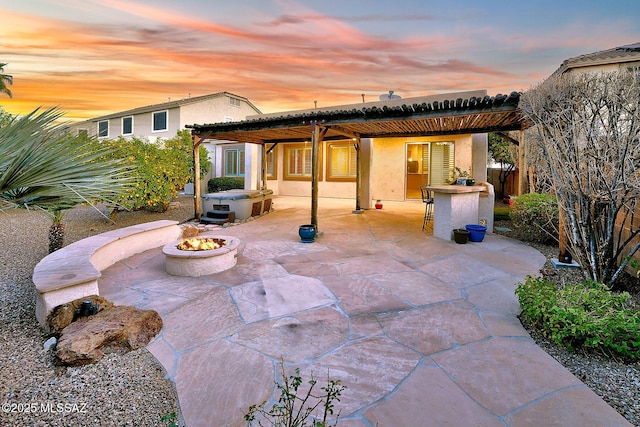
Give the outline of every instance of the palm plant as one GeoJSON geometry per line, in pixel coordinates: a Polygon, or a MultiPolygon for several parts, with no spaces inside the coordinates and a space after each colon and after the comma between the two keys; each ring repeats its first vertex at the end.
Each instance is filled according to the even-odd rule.
{"type": "MultiPolygon", "coordinates": [[[[130,172],[125,167],[122,160],[108,156],[112,149],[97,142],[65,133],[65,124],[58,121],[64,115],[54,107],[41,112],[36,110],[26,116],[13,118],[8,124],[0,129],[0,211],[17,207],[31,209],[40,209],[50,214],[57,231],[50,234],[58,241],[63,238],[62,216],[63,211],[81,203],[91,203],[95,201],[111,201],[132,182],[130,172]]],[[[61,243],[52,242],[52,248],[61,243]]]]}
{"type": "Polygon", "coordinates": [[[61,249],[64,245],[64,225],[62,221],[64,212],[63,210],[55,210],[50,212],[52,219],[52,224],[49,229],[48,239],[49,243],[49,254],[59,249],[61,249]]]}
{"type": "Polygon", "coordinates": [[[4,67],[9,64],[5,63],[0,63],[0,93],[4,93],[7,94],[11,99],[12,97],[12,91],[7,87],[13,83],[13,76],[6,74],[4,74],[4,67]]]}

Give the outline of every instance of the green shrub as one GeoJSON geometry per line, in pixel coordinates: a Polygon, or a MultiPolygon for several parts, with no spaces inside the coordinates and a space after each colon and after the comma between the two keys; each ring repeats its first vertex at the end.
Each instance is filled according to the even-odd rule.
{"type": "Polygon", "coordinates": [[[521,306],[524,320],[546,337],[559,344],[575,349],[580,347],[617,355],[633,360],[640,359],[640,310],[632,305],[628,293],[613,293],[604,285],[593,282],[569,285],[562,288],[541,278],[529,276],[524,284],[519,283],[515,291],[521,306]]]}
{"type": "Polygon", "coordinates": [[[547,243],[557,239],[559,210],[556,197],[548,194],[528,193],[515,198],[511,207],[510,216],[514,230],[520,237],[524,241],[547,243]]]}
{"type": "Polygon", "coordinates": [[[115,149],[114,156],[125,159],[128,166],[137,181],[116,201],[119,207],[130,210],[138,210],[143,209],[155,212],[165,212],[171,201],[177,197],[178,192],[190,179],[188,156],[176,150],[153,144],[138,138],[125,139],[121,137],[115,140],[106,140],[102,143],[110,145],[115,149]]]}
{"type": "Polygon", "coordinates": [[[494,220],[498,221],[503,220],[510,220],[510,212],[511,210],[509,206],[504,206],[506,207],[495,207],[494,210],[494,220]]]}
{"type": "Polygon", "coordinates": [[[224,191],[234,189],[244,189],[244,177],[216,177],[218,178],[213,178],[208,181],[208,192],[212,193],[215,192],[224,191]]]}

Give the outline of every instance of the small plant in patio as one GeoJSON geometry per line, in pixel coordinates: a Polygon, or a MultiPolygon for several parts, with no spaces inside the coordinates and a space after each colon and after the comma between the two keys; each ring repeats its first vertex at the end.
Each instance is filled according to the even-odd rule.
{"type": "Polygon", "coordinates": [[[164,415],[160,418],[163,423],[166,423],[167,427],[178,427],[178,421],[177,416],[175,412],[171,412],[171,413],[164,415]]]}
{"type": "Polygon", "coordinates": [[[556,343],[573,349],[580,348],[596,350],[608,355],[621,356],[630,360],[640,360],[640,310],[631,303],[629,292],[615,293],[604,285],[592,281],[560,287],[541,278],[529,276],[524,284],[518,284],[516,291],[522,310],[523,320],[556,343]]]}
{"type": "MultiPolygon", "coordinates": [[[[347,388],[338,380],[332,380],[327,373],[327,385],[321,388],[322,393],[315,394],[314,390],[318,384],[313,374],[308,382],[309,388],[305,393],[300,388],[303,383],[299,368],[296,368],[293,374],[286,376],[284,368],[284,362],[280,361],[282,383],[276,382],[276,387],[280,394],[278,402],[273,404],[269,410],[264,409],[268,402],[252,405],[244,416],[245,420],[249,422],[250,427],[257,420],[258,426],[295,427],[329,427],[328,420],[335,412],[334,401],[340,401],[341,393],[347,388]]],[[[332,426],[337,426],[339,411],[332,426]]]]}

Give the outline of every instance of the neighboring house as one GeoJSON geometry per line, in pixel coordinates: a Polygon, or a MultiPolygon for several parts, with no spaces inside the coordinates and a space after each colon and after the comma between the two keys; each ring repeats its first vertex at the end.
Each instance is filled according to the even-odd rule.
{"type": "MultiPolygon", "coordinates": [[[[226,91],[212,94],[188,98],[145,106],[98,117],[70,125],[69,131],[74,134],[84,133],[88,135],[111,139],[136,137],[146,139],[152,142],[173,137],[188,124],[201,123],[231,122],[241,120],[251,115],[260,114],[260,110],[246,98],[226,91]]],[[[204,145],[208,151],[213,167],[209,177],[214,176],[244,176],[245,164],[245,144],[230,143],[229,141],[209,141],[204,145]]]]}
{"type": "Polygon", "coordinates": [[[625,68],[631,70],[640,71],[640,42],[636,43],[596,52],[582,55],[565,60],[557,70],[551,75],[556,75],[576,72],[595,71],[612,71],[625,68]]]}

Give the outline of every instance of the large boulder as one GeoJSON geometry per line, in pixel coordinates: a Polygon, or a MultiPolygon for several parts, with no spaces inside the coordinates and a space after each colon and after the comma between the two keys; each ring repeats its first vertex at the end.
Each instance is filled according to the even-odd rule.
{"type": "Polygon", "coordinates": [[[159,333],[162,328],[162,319],[155,310],[143,310],[129,306],[115,306],[89,316],[79,318],[64,328],[56,349],[56,355],[59,363],[63,365],[74,366],[93,363],[99,360],[107,353],[117,352],[124,353],[144,346],[159,333]]]}
{"type": "Polygon", "coordinates": [[[71,302],[57,306],[52,310],[47,319],[47,322],[45,326],[45,333],[59,337],[63,330],[68,326],[78,317],[76,313],[80,308],[85,300],[91,300],[93,306],[97,307],[98,312],[108,309],[113,308],[114,304],[103,297],[96,295],[92,295],[80,298],[79,298],[71,302]]]}

